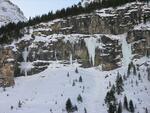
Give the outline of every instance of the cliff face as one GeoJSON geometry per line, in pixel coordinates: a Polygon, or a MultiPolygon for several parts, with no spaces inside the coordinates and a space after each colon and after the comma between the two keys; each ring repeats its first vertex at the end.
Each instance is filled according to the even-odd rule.
{"type": "Polygon", "coordinates": [[[115,9],[110,8],[106,9],[98,10],[90,14],[85,14],[61,20],[56,22],[50,26],[52,31],[51,30],[51,34],[55,33],[70,34],[74,33],[83,34],[112,34],[116,35],[118,34],[122,34],[129,31],[129,29],[131,29],[136,25],[142,22],[143,20],[144,15],[145,17],[150,15],[150,10],[146,5],[142,4],[133,4],[131,3],[126,6],[115,9]]]}
{"type": "Polygon", "coordinates": [[[149,56],[150,52],[150,37],[149,39],[150,34],[150,30],[148,30],[138,29],[139,30],[136,29],[129,31],[127,38],[128,43],[131,44],[132,44],[132,53],[136,55],[133,57],[137,58],[141,58],[143,56],[149,56]]]}
{"type": "MultiPolygon", "coordinates": [[[[15,67],[16,65],[15,60],[18,60],[15,57],[15,55],[13,51],[12,52],[12,48],[8,47],[9,48],[5,47],[7,48],[3,47],[0,47],[0,88],[1,86],[3,87],[10,86],[14,85],[14,73],[16,72],[15,67]]],[[[18,7],[8,0],[0,0],[0,27],[5,25],[11,22],[17,23],[17,22],[21,21],[25,21],[27,20],[23,14],[23,13],[18,7]]]]}
{"type": "Polygon", "coordinates": [[[150,14],[150,7],[142,3],[132,3],[124,6],[120,7],[114,9],[110,8],[99,10],[89,14],[84,14],[80,15],[56,20],[45,23],[41,23],[37,25],[33,26],[29,28],[25,28],[25,36],[18,40],[19,41],[14,41],[11,45],[7,45],[7,47],[11,48],[14,52],[15,66],[14,70],[15,76],[21,75],[31,75],[40,72],[44,70],[52,63],[56,61],[65,65],[70,64],[77,62],[81,64],[82,67],[86,67],[98,66],[99,69],[105,71],[112,70],[122,66],[128,65],[134,59],[142,57],[149,54],[149,49],[150,39],[149,40],[150,33],[149,26],[148,28],[149,23],[144,21],[149,21],[149,18],[144,19],[144,17],[148,17],[150,14]],[[146,23],[141,25],[147,27],[143,30],[140,23],[146,23]]]}
{"type": "Polygon", "coordinates": [[[1,87],[6,87],[14,85],[14,73],[15,59],[13,53],[13,51],[9,48],[1,48],[0,51],[0,87],[3,86],[1,87]]]}

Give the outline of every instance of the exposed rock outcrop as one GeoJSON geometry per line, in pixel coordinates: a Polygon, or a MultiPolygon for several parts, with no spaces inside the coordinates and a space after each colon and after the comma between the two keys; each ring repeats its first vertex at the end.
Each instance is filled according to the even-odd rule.
{"type": "MultiPolygon", "coordinates": [[[[110,8],[99,10],[89,14],[84,14],[76,16],[60,19],[55,20],[47,23],[42,23],[34,26],[30,28],[32,32],[28,35],[24,36],[30,38],[27,40],[22,40],[16,43],[18,54],[17,56],[22,56],[22,51],[23,53],[24,48],[29,48],[30,51],[28,57],[28,61],[32,68],[28,71],[28,75],[31,75],[35,73],[38,73],[46,69],[49,64],[53,61],[58,60],[65,64],[69,63],[70,55],[75,62],[76,58],[78,62],[82,64],[83,67],[100,66],[102,70],[111,70],[122,66],[122,62],[123,55],[121,37],[118,35],[128,32],[127,39],[128,44],[133,42],[131,51],[134,57],[142,55],[143,56],[145,54],[143,48],[145,44],[143,42],[138,45],[135,43],[137,39],[138,40],[142,41],[141,38],[138,39],[133,37],[145,37],[144,38],[149,36],[148,31],[143,32],[132,30],[136,24],[143,22],[143,16],[147,16],[150,15],[150,11],[149,7],[142,3],[132,3],[127,5],[119,7],[115,9],[110,8]]],[[[19,62],[24,62],[19,59],[22,57],[17,57],[19,62]]],[[[149,19],[147,17],[147,22],[149,19]]]]}
{"type": "Polygon", "coordinates": [[[29,33],[26,32],[26,28],[24,29],[25,33],[24,37],[15,42],[7,47],[11,47],[15,54],[13,66],[15,65],[15,69],[11,68],[7,65],[1,67],[4,77],[6,72],[4,68],[9,68],[10,72],[15,73],[15,76],[24,75],[32,75],[40,72],[44,70],[55,61],[63,64],[63,65],[75,63],[76,61],[81,64],[81,66],[86,68],[94,66],[98,66],[100,70],[106,71],[110,70],[115,69],[127,63],[130,63],[130,60],[141,57],[145,55],[149,55],[150,51],[149,46],[150,48],[150,29],[135,29],[136,24],[137,25],[146,21],[149,21],[150,9],[146,4],[140,3],[132,3],[127,5],[119,7],[114,9],[110,8],[99,10],[89,14],[84,14],[76,16],[59,19],[44,23],[41,23],[34,26],[30,26],[29,33]],[[144,17],[147,17],[145,21],[144,17]]]}
{"type": "Polygon", "coordinates": [[[14,85],[14,70],[15,70],[14,68],[15,64],[15,60],[13,52],[10,48],[1,48],[0,51],[0,86],[5,87],[6,87],[14,85]]]}
{"type": "MultiPolygon", "coordinates": [[[[150,13],[150,10],[145,4],[141,3],[132,3],[127,6],[125,6],[119,7],[115,9],[109,8],[95,11],[95,12],[88,14],[84,14],[77,16],[69,17],[66,19],[58,19],[46,25],[49,26],[50,30],[44,31],[46,32],[42,31],[40,32],[47,34],[55,34],[53,33],[60,34],[70,34],[74,33],[83,34],[116,34],[114,35],[122,34],[129,31],[129,30],[134,28],[134,26],[142,22],[143,21],[143,17],[149,17],[150,13]]],[[[40,25],[35,26],[35,28],[40,28],[47,27],[42,24],[40,25]]],[[[150,18],[147,18],[147,22],[149,19],[150,18]]]]}
{"type": "Polygon", "coordinates": [[[139,29],[137,30],[132,30],[128,32],[127,41],[129,44],[132,44],[132,53],[136,55],[134,56],[138,58],[145,56],[149,56],[150,54],[150,30],[145,30],[139,29]]]}

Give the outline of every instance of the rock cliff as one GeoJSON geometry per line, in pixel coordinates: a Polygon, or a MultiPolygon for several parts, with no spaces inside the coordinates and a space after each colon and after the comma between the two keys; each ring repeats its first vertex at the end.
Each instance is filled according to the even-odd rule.
{"type": "Polygon", "coordinates": [[[139,3],[132,3],[121,6],[114,9],[113,8],[109,8],[95,11],[89,14],[85,14],[59,19],[44,23],[41,23],[34,26],[30,26],[29,28],[24,28],[26,32],[25,33],[24,37],[14,42],[10,45],[5,46],[13,49],[15,63],[12,64],[15,65],[14,71],[15,76],[26,75],[31,75],[40,72],[44,70],[52,63],[56,61],[65,65],[70,64],[77,62],[83,67],[88,67],[97,66],[100,70],[105,71],[112,70],[128,64],[133,60],[142,57],[146,55],[149,56],[149,51],[150,40],[149,38],[150,34],[149,23],[150,7],[143,3],[137,2],[139,3]]]}

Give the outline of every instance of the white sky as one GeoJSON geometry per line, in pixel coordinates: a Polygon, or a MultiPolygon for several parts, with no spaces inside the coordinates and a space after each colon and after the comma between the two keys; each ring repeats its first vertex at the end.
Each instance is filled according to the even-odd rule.
{"type": "Polygon", "coordinates": [[[24,14],[27,18],[32,17],[43,14],[47,13],[52,10],[55,11],[58,9],[60,9],[70,6],[74,4],[76,4],[81,0],[11,0],[14,4],[18,5],[20,8],[24,13],[24,14]]]}

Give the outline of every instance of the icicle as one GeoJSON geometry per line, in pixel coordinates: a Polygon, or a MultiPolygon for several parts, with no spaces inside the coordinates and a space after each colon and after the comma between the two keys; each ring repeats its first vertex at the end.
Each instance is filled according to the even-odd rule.
{"type": "Polygon", "coordinates": [[[70,54],[70,62],[71,66],[73,63],[72,58],[72,54],[70,54]]]}
{"type": "Polygon", "coordinates": [[[23,71],[24,71],[26,77],[27,75],[27,70],[28,66],[27,68],[28,64],[27,60],[29,53],[29,51],[26,47],[23,53],[22,53],[24,61],[23,66],[24,64],[23,68],[24,67],[23,71]]]}
{"type": "Polygon", "coordinates": [[[122,37],[122,46],[123,60],[123,64],[124,66],[128,65],[131,61],[132,55],[131,44],[128,44],[126,40],[126,35],[122,37]]]}
{"type": "Polygon", "coordinates": [[[29,52],[26,47],[23,53],[22,53],[24,61],[25,62],[27,62],[27,59],[29,52]]]}
{"type": "Polygon", "coordinates": [[[93,65],[94,67],[95,63],[95,50],[97,46],[96,39],[97,38],[91,37],[90,38],[86,38],[85,40],[86,46],[88,50],[89,58],[89,63],[90,61],[93,65]]]}

